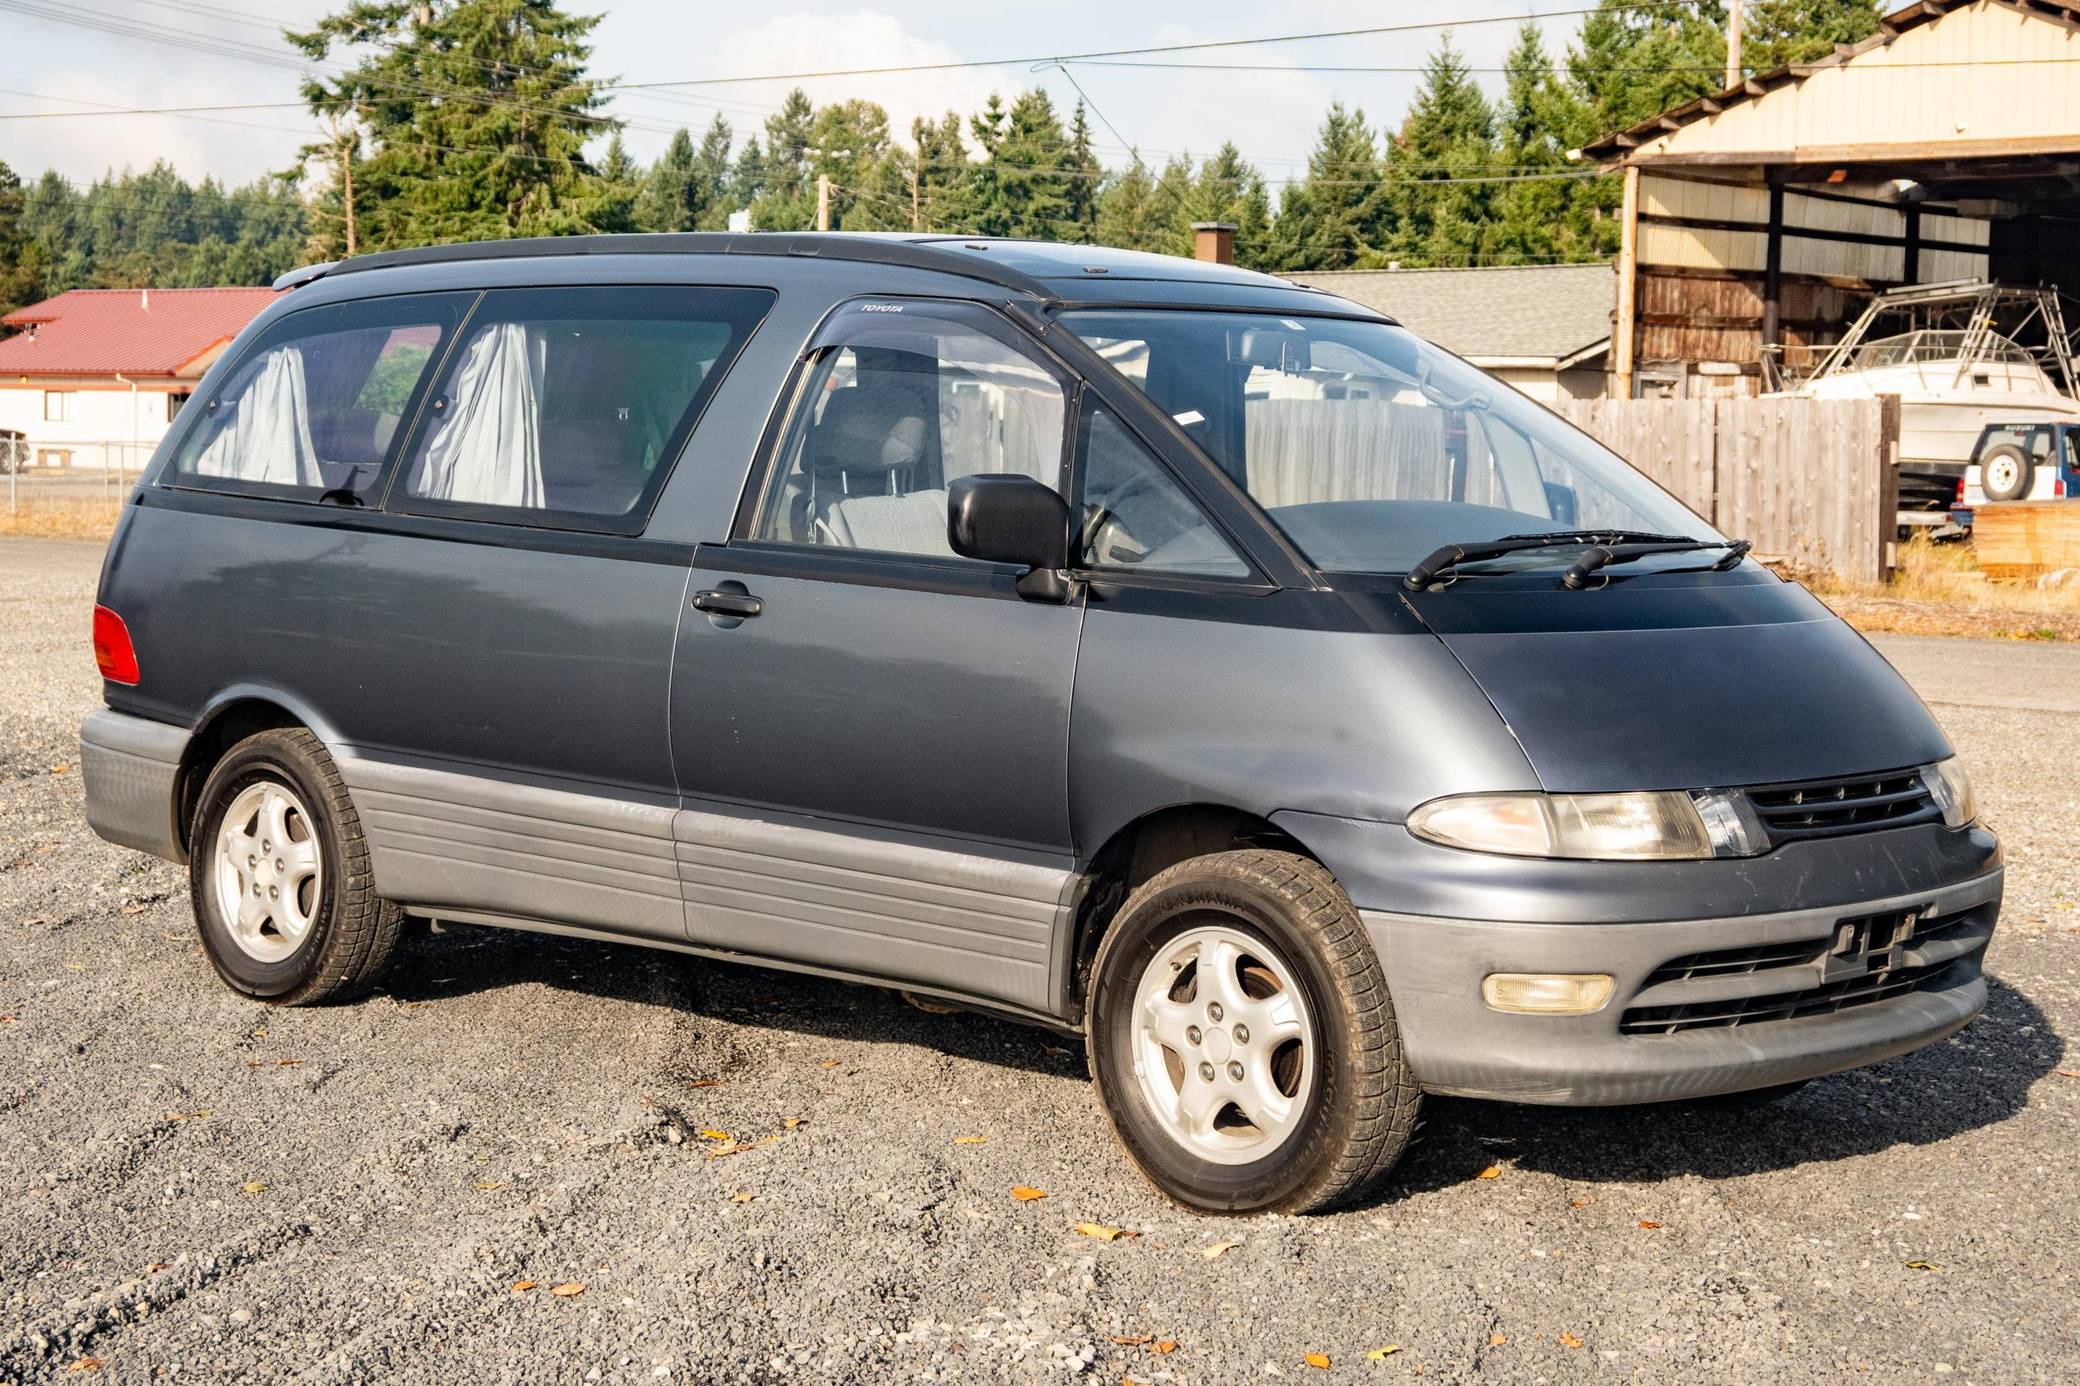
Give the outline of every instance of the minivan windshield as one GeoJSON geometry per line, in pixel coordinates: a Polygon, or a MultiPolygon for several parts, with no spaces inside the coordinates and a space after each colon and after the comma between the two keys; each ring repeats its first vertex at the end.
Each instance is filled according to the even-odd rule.
{"type": "MultiPolygon", "coordinates": [[[[1311,562],[1327,571],[1403,573],[1444,545],[1576,530],[1625,530],[1714,542],[1722,535],[1599,443],[1512,389],[1401,328],[1378,321],[1226,311],[1080,308],[1061,315],[1064,323],[1147,395],[1260,504],[1311,562]]],[[[1495,566],[1544,568],[1571,561],[1579,550],[1556,544],[1496,559],[1495,566]]]]}

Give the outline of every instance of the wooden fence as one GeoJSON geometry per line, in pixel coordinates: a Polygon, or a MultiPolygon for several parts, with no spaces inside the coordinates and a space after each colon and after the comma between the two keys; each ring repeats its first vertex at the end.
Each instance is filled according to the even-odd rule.
{"type": "Polygon", "coordinates": [[[1653,400],[1601,399],[1563,401],[1556,410],[1631,463],[1729,536],[1751,539],[1758,555],[1857,580],[1880,581],[1890,576],[1896,555],[1898,398],[1890,396],[1872,400],[1757,398],[1653,400]]]}

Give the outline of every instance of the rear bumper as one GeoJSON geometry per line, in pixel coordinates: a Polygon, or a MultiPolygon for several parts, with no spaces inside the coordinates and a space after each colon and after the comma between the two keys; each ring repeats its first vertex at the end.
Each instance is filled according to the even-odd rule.
{"type": "Polygon", "coordinates": [[[1953,885],[1851,904],[1735,917],[1621,924],[1486,922],[1360,911],[1387,974],[1408,1062],[1426,1091],[1546,1104],[1623,1105],[1736,1092],[1835,1073],[1918,1049],[1953,1034],[1984,1010],[1988,993],[1980,968],[2002,897],[2002,871],[1998,868],[1953,885]],[[1495,972],[1608,973],[1616,980],[1611,1002],[1587,1016],[1527,1016],[1492,1011],[1481,998],[1481,979],[1495,972]],[[1914,910],[1918,923],[1885,969],[1842,979],[1843,967],[1822,962],[1843,920],[1901,915],[1914,910]],[[1746,971],[1728,952],[1768,949],[1768,959],[1746,971]],[[1668,968],[1671,962],[1702,955],[1720,958],[1699,968],[1668,968]]]}
{"type": "Polygon", "coordinates": [[[108,841],[178,862],[187,855],[177,828],[176,792],[180,763],[190,737],[187,729],[103,709],[88,716],[81,728],[81,762],[89,826],[108,841]]]}

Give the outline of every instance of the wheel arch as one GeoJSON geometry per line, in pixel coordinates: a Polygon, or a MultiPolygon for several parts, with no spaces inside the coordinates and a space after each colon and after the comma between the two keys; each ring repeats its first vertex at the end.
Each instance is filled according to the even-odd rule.
{"type": "Polygon", "coordinates": [[[191,733],[176,774],[174,804],[175,824],[184,857],[195,810],[205,781],[220,759],[238,742],[261,731],[293,727],[304,727],[329,746],[338,744],[331,727],[300,699],[275,689],[251,685],[240,685],[224,690],[204,708],[191,733]]]}
{"type": "Polygon", "coordinates": [[[1096,951],[1119,906],[1146,880],[1172,865],[1193,858],[1251,846],[1291,852],[1326,866],[1314,849],[1263,814],[1215,802],[1176,803],[1148,811],[1115,829],[1092,856],[1079,885],[1068,952],[1064,995],[1070,1023],[1080,1026],[1096,951]]]}

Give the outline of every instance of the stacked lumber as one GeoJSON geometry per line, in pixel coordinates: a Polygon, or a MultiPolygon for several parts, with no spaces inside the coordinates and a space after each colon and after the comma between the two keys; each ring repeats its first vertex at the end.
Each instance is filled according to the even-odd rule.
{"type": "Polygon", "coordinates": [[[2057,569],[2080,568],[2080,498],[1988,504],[1975,509],[1971,539],[1983,573],[1995,580],[2032,579],[2057,569]]]}

